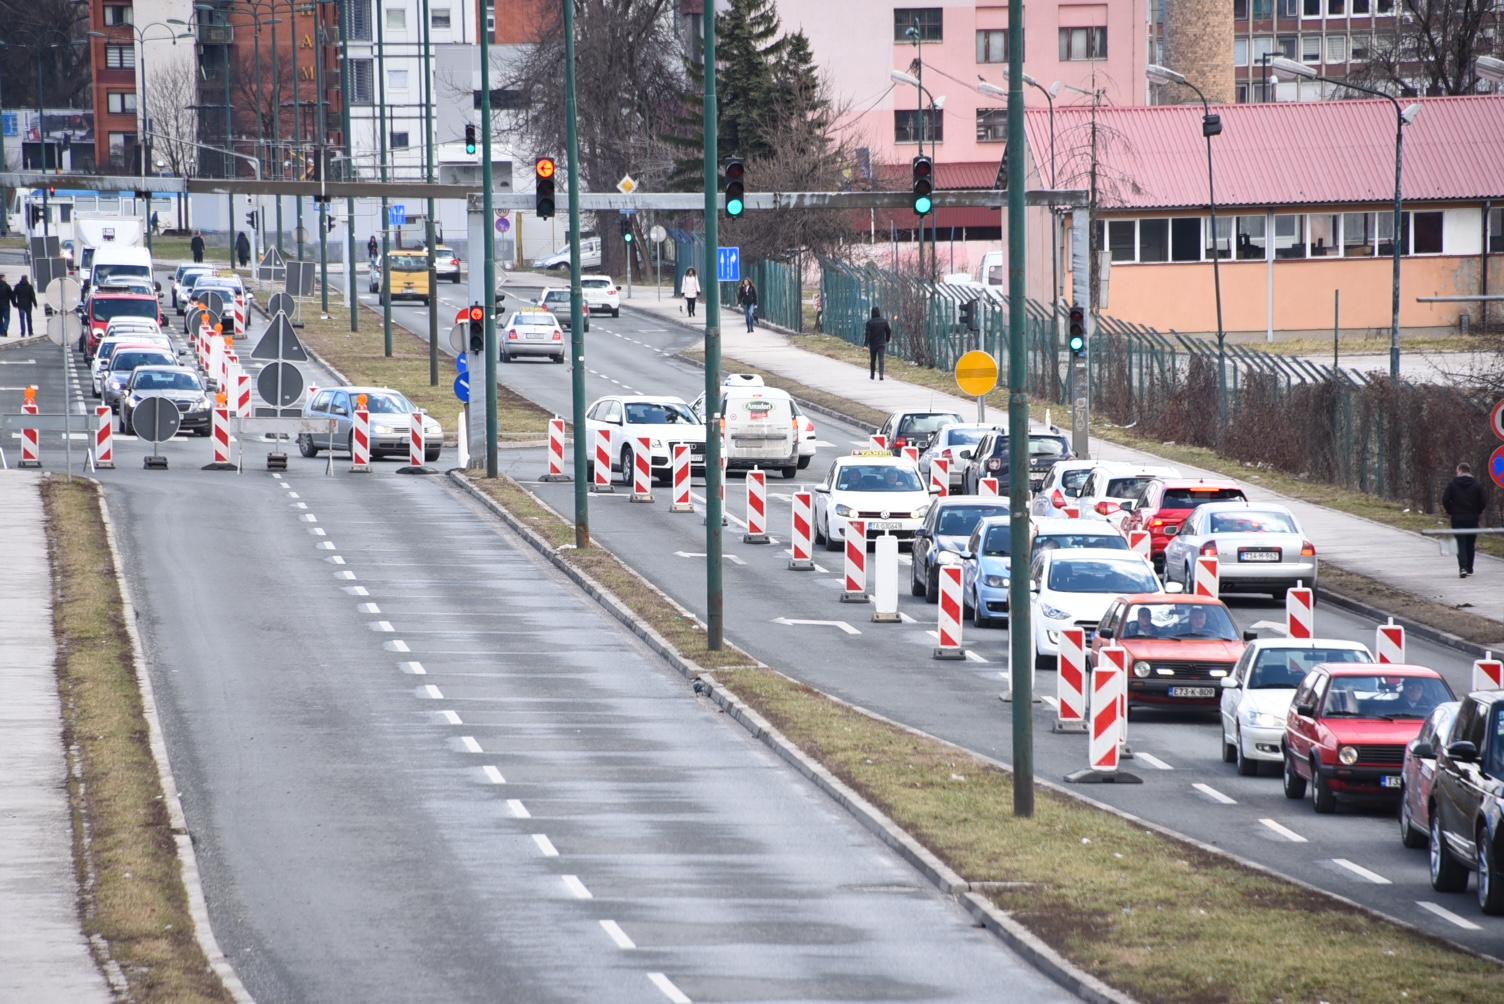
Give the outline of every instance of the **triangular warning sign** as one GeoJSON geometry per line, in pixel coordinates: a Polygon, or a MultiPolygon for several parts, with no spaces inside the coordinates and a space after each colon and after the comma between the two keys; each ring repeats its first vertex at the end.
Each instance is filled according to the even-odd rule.
{"type": "Polygon", "coordinates": [[[267,267],[282,267],[284,263],[280,250],[274,245],[267,248],[260,260],[259,265],[267,267]]]}
{"type": "Polygon", "coordinates": [[[287,315],[279,312],[273,319],[253,350],[250,358],[262,360],[308,361],[309,357],[300,342],[287,315]]]}

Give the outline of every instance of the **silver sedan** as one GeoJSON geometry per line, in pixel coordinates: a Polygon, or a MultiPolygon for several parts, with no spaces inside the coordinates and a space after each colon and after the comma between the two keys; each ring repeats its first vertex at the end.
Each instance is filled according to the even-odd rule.
{"type": "Polygon", "coordinates": [[[1289,587],[1301,584],[1314,589],[1319,568],[1314,545],[1305,535],[1294,516],[1282,505],[1242,502],[1207,503],[1198,507],[1166,549],[1164,579],[1182,581],[1188,592],[1193,589],[1197,557],[1217,557],[1220,593],[1267,592],[1281,599],[1289,587]]]}

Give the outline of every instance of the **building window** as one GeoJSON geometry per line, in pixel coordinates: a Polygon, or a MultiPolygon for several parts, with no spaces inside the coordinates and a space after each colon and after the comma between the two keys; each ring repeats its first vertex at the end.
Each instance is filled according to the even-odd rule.
{"type": "Polygon", "coordinates": [[[1006,109],[989,108],[976,110],[977,142],[1005,142],[1007,138],[1007,116],[1006,109]]]}
{"type": "Polygon", "coordinates": [[[1486,249],[1488,253],[1504,253],[1504,209],[1491,209],[1488,218],[1486,249]]]}
{"type": "Polygon", "coordinates": [[[1338,64],[1345,63],[1347,59],[1347,36],[1334,34],[1327,37],[1326,60],[1327,64],[1338,64]]]}
{"type": "Polygon", "coordinates": [[[1107,56],[1107,27],[1102,27],[1059,28],[1059,60],[1066,61],[1106,60],[1107,56]]]}
{"type": "Polygon", "coordinates": [[[1238,38],[1234,40],[1234,65],[1239,67],[1248,66],[1249,48],[1249,40],[1245,38],[1238,38]]]}
{"type": "Polygon", "coordinates": [[[434,30],[442,30],[446,31],[451,29],[451,13],[449,8],[433,8],[431,11],[431,28],[434,30]]]}
{"type": "Polygon", "coordinates": [[[1342,257],[1372,257],[1375,253],[1376,232],[1375,213],[1343,213],[1342,218],[1342,257]]]}
{"type": "Polygon", "coordinates": [[[1113,263],[1134,262],[1137,256],[1137,222],[1133,220],[1110,220],[1107,225],[1107,233],[1110,258],[1113,263]]]}
{"type": "Polygon", "coordinates": [[[1301,37],[1301,61],[1310,64],[1316,64],[1321,62],[1321,54],[1322,40],[1320,35],[1307,35],[1301,37]]]}
{"type": "Polygon", "coordinates": [[[390,90],[405,92],[408,88],[409,78],[407,69],[394,69],[388,69],[387,85],[390,90]]]}
{"type": "Polygon", "coordinates": [[[1266,230],[1266,218],[1262,215],[1256,216],[1237,216],[1236,221],[1236,258],[1240,260],[1262,260],[1266,258],[1265,244],[1266,230]]]}
{"type": "Polygon", "coordinates": [[[1371,0],[1351,0],[1352,14],[1355,16],[1365,16],[1371,14],[1371,0]]]}
{"type": "Polygon", "coordinates": [[[373,29],[371,5],[366,3],[344,4],[344,8],[348,13],[350,26],[349,31],[349,40],[359,42],[368,42],[372,40],[372,33],[373,29]]]}
{"type": "Polygon", "coordinates": [[[1268,56],[1276,53],[1276,42],[1274,36],[1262,36],[1253,39],[1252,62],[1257,63],[1263,63],[1268,56]]]}
{"type": "Polygon", "coordinates": [[[352,58],[349,62],[350,67],[351,105],[371,105],[374,100],[374,86],[373,61],[369,59],[360,59],[352,58]]]}
{"type": "Polygon", "coordinates": [[[1347,0],[1327,0],[1327,12],[1329,17],[1342,17],[1346,12],[1347,0]]]}
{"type": "Polygon", "coordinates": [[[1298,50],[1298,38],[1292,35],[1278,36],[1276,47],[1279,55],[1292,60],[1297,58],[1298,50]]]}
{"type": "Polygon", "coordinates": [[[1008,29],[989,29],[976,31],[976,62],[981,63],[1005,63],[1008,59],[1008,29]]]}
{"type": "Polygon", "coordinates": [[[119,162],[124,161],[127,147],[134,147],[136,140],[135,132],[109,132],[108,137],[108,147],[111,160],[119,162]]]}
{"type": "Polygon", "coordinates": [[[388,7],[385,11],[385,27],[387,31],[405,32],[407,27],[406,9],[399,7],[388,7]]]}
{"type": "MultiPolygon", "coordinates": [[[[920,113],[914,110],[895,110],[895,142],[904,143],[918,143],[921,139],[919,134],[920,122],[920,113]]],[[[927,110],[925,114],[923,139],[924,143],[943,142],[943,119],[939,110],[927,110]]]]}
{"type": "Polygon", "coordinates": [[[1252,7],[1252,15],[1255,20],[1265,20],[1271,18],[1273,13],[1273,0],[1253,0],[1252,7]]]}
{"type": "Polygon", "coordinates": [[[1322,15],[1323,0],[1303,0],[1302,12],[1302,16],[1306,18],[1318,18],[1322,15]]]}
{"type": "Polygon", "coordinates": [[[894,13],[894,43],[912,43],[916,40],[922,42],[943,42],[943,11],[939,8],[895,8],[894,13]]]}
{"type": "Polygon", "coordinates": [[[1339,214],[1311,214],[1308,218],[1309,256],[1314,257],[1324,257],[1336,255],[1338,251],[1338,241],[1341,219],[1339,214]]]}
{"type": "Polygon", "coordinates": [[[1170,221],[1166,219],[1146,219],[1139,221],[1139,248],[1138,261],[1147,263],[1164,262],[1169,260],[1170,242],[1170,221]]]}
{"type": "Polygon", "coordinates": [[[103,9],[104,24],[111,27],[133,25],[133,7],[123,5],[105,5],[103,9]]]}
{"type": "Polygon", "coordinates": [[[392,150],[405,149],[410,147],[409,133],[405,131],[401,132],[392,131],[389,135],[389,145],[392,150]]]}
{"type": "MultiPolygon", "coordinates": [[[[1205,249],[1204,256],[1208,261],[1214,258],[1230,258],[1233,239],[1234,225],[1234,219],[1223,216],[1216,221],[1216,233],[1215,246],[1209,246],[1205,249]]],[[[1211,229],[1208,225],[1207,234],[1211,235],[1211,229]]]]}
{"type": "Polygon", "coordinates": [[[1432,254],[1441,254],[1443,250],[1443,226],[1444,214],[1438,210],[1434,212],[1417,212],[1410,214],[1412,225],[1412,235],[1410,243],[1410,253],[1419,255],[1432,254]]]}
{"type": "Polygon", "coordinates": [[[1350,61],[1356,63],[1365,62],[1369,59],[1372,40],[1368,34],[1354,34],[1351,39],[1351,48],[1350,61]]]}
{"type": "Polygon", "coordinates": [[[1380,16],[1391,16],[1394,14],[1395,4],[1394,0],[1376,0],[1376,14],[1380,16]]]}
{"type": "MultiPolygon", "coordinates": [[[[1393,231],[1393,216],[1390,212],[1375,213],[1377,249],[1378,256],[1389,257],[1394,254],[1393,231]]],[[[1408,254],[1408,213],[1402,213],[1400,222],[1401,230],[1401,244],[1400,251],[1401,255],[1408,254]]]]}
{"type": "Polygon", "coordinates": [[[133,92],[109,92],[107,96],[107,106],[109,114],[134,114],[137,109],[137,95],[133,92]]]}
{"type": "Polygon", "coordinates": [[[1274,232],[1273,245],[1275,259],[1297,259],[1306,257],[1305,228],[1305,215],[1282,214],[1274,216],[1274,232]]]}
{"type": "Polygon", "coordinates": [[[1300,0],[1280,0],[1280,16],[1285,17],[1296,17],[1299,13],[1300,0]]]}
{"type": "Polygon", "coordinates": [[[1196,262],[1201,260],[1202,222],[1200,217],[1173,218],[1170,222],[1171,249],[1170,256],[1171,260],[1177,262],[1196,262]]]}
{"type": "Polygon", "coordinates": [[[106,69],[130,69],[135,67],[135,51],[132,45],[107,45],[106,50],[106,69]]]}
{"type": "Polygon", "coordinates": [[[1242,20],[1247,19],[1249,10],[1249,0],[1233,0],[1233,17],[1237,20],[1242,20]]]}
{"type": "Polygon", "coordinates": [[[1239,104],[1248,103],[1250,99],[1250,94],[1249,85],[1240,83],[1235,85],[1235,102],[1239,104]]]}

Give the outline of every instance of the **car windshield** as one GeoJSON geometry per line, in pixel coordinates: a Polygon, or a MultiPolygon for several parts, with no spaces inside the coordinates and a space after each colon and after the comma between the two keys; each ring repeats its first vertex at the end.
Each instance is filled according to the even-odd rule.
{"type": "Polygon", "coordinates": [[[1107,498],[1126,499],[1135,499],[1140,496],[1144,488],[1152,478],[1147,476],[1126,477],[1112,478],[1108,480],[1105,494],[1107,498]]]}
{"type": "Polygon", "coordinates": [[[941,437],[947,446],[964,446],[978,443],[987,430],[982,429],[949,427],[941,433],[941,437]]]}
{"type": "Polygon", "coordinates": [[[368,394],[367,411],[372,414],[411,414],[413,405],[400,395],[379,393],[377,394],[368,394]]]}
{"type": "Polygon", "coordinates": [[[390,269],[397,272],[426,272],[428,263],[426,256],[409,254],[404,255],[394,254],[390,256],[390,269]]]}
{"type": "Polygon", "coordinates": [[[1000,515],[1006,516],[1010,511],[1006,504],[989,503],[970,505],[952,505],[944,507],[938,515],[935,533],[940,536],[969,537],[979,521],[984,517],[1000,515]]]}
{"type": "Polygon", "coordinates": [[[1060,592],[1130,594],[1160,592],[1159,585],[1151,569],[1139,562],[1097,560],[1080,560],[1058,561],[1050,569],[1048,588],[1060,592]]]}
{"type": "Polygon", "coordinates": [[[1375,675],[1336,676],[1332,680],[1319,713],[1323,717],[1346,717],[1376,719],[1426,719],[1438,704],[1454,699],[1447,685],[1440,678],[1412,676],[1375,675]]]}
{"type": "Polygon", "coordinates": [[[132,298],[94,298],[91,302],[91,315],[96,322],[109,320],[116,317],[139,317],[155,319],[158,315],[158,305],[152,300],[132,298]]]}
{"type": "Polygon", "coordinates": [[[959,422],[959,416],[949,413],[937,413],[933,414],[912,414],[904,417],[897,430],[897,435],[901,437],[926,436],[932,435],[945,426],[959,422]]]}
{"type": "Polygon", "coordinates": [[[1067,451],[1067,445],[1061,438],[1053,436],[1037,436],[1031,435],[1029,442],[1029,453],[1031,458],[1064,456],[1067,451]]]}
{"type": "Polygon", "coordinates": [[[141,351],[130,349],[116,352],[111,360],[111,371],[118,371],[130,370],[143,365],[172,365],[174,361],[170,355],[160,351],[141,351]]]}
{"type": "Polygon", "coordinates": [[[1011,526],[1007,522],[989,526],[982,548],[982,555],[990,557],[1008,557],[1011,553],[1011,526]]]}
{"type": "Polygon", "coordinates": [[[896,465],[851,465],[842,468],[839,473],[836,486],[838,490],[869,492],[915,492],[924,490],[917,473],[913,468],[896,465]]]}
{"type": "Polygon", "coordinates": [[[1086,532],[1074,533],[1043,534],[1035,538],[1030,558],[1044,551],[1056,549],[1093,548],[1116,550],[1129,550],[1129,546],[1125,538],[1119,533],[1095,534],[1086,532]]]}
{"type": "Polygon", "coordinates": [[[1209,502],[1232,501],[1244,501],[1244,495],[1241,489],[1233,488],[1171,488],[1165,490],[1160,505],[1161,509],[1180,510],[1188,510],[1209,502]]]}
{"type": "Polygon", "coordinates": [[[606,279],[597,279],[585,278],[581,280],[581,288],[604,289],[609,289],[611,285],[610,281],[606,279]]]}
{"type": "Polygon", "coordinates": [[[568,291],[556,291],[545,294],[543,302],[548,305],[559,304],[568,304],[570,301],[570,295],[568,291]]]}
{"type": "Polygon", "coordinates": [[[119,263],[114,264],[99,264],[92,269],[91,280],[97,287],[113,277],[138,277],[150,282],[151,278],[150,266],[119,263]]]}
{"type": "Polygon", "coordinates": [[[1304,648],[1267,648],[1260,651],[1250,671],[1246,685],[1248,689],[1295,689],[1311,669],[1322,663],[1347,663],[1367,661],[1368,653],[1348,648],[1304,648]]]}
{"type": "Polygon", "coordinates": [[[1213,533],[1297,533],[1291,516],[1283,513],[1238,510],[1224,513],[1216,513],[1211,516],[1209,530],[1213,533]]]}
{"type": "Polygon", "coordinates": [[[1237,637],[1236,629],[1227,611],[1218,604],[1165,603],[1136,605],[1127,610],[1121,632],[1123,638],[1149,638],[1173,640],[1204,640],[1235,641],[1237,637]]]}
{"type": "Polygon", "coordinates": [[[514,326],[542,326],[552,329],[556,323],[554,316],[550,313],[537,311],[531,312],[517,311],[512,316],[510,324],[514,326]]]}
{"type": "Polygon", "coordinates": [[[156,390],[203,390],[197,377],[191,373],[178,371],[143,371],[136,374],[133,385],[137,391],[156,390]]]}
{"type": "Polygon", "coordinates": [[[627,423],[641,425],[699,425],[698,421],[687,405],[674,402],[630,402],[625,405],[627,423]]]}

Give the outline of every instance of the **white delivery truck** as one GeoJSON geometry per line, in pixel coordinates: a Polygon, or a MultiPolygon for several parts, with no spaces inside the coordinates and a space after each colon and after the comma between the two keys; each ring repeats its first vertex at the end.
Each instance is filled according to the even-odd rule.
{"type": "MultiPolygon", "coordinates": [[[[117,215],[95,214],[76,214],[74,221],[76,245],[79,249],[78,274],[82,284],[86,290],[91,280],[95,254],[101,248],[144,248],[144,227],[142,219],[117,215]]],[[[146,278],[150,278],[149,258],[146,278]]]]}
{"type": "Polygon", "coordinates": [[[722,392],[721,412],[725,425],[727,467],[777,469],[785,479],[793,479],[800,466],[801,436],[790,396],[785,390],[763,386],[726,386],[722,392]]]}

